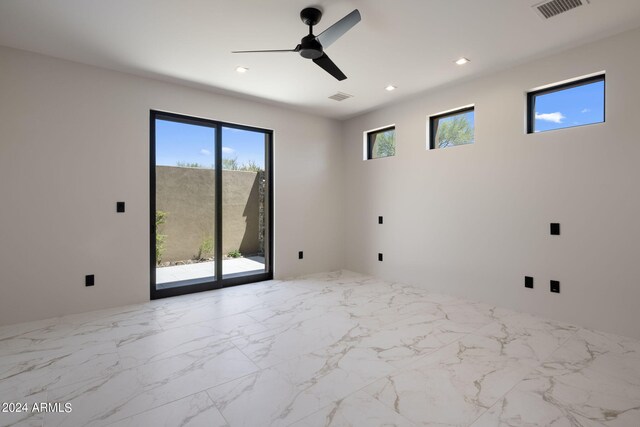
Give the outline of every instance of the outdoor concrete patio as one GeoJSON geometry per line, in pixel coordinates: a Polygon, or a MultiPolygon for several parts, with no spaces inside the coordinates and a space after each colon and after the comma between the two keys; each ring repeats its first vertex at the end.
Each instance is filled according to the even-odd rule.
{"type": "MultiPolygon", "coordinates": [[[[206,262],[157,268],[156,269],[156,282],[157,286],[179,281],[203,278],[213,276],[215,272],[215,261],[206,262]]],[[[265,271],[265,261],[263,256],[252,256],[248,257],[236,258],[223,260],[223,274],[229,274],[258,272],[265,271]]]]}

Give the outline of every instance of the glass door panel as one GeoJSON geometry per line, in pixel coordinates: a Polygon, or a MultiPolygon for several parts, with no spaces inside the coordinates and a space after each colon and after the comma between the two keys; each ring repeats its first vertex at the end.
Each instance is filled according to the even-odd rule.
{"type": "Polygon", "coordinates": [[[267,271],[266,255],[269,249],[268,241],[270,237],[268,231],[269,214],[268,161],[269,134],[260,131],[231,127],[221,127],[222,181],[222,268],[223,278],[262,274],[267,271]]]}
{"type": "Polygon", "coordinates": [[[155,195],[155,214],[156,218],[155,231],[156,236],[155,249],[156,262],[155,275],[156,290],[192,286],[215,280],[215,244],[216,240],[215,219],[215,161],[216,127],[167,117],[155,118],[155,195]]]}

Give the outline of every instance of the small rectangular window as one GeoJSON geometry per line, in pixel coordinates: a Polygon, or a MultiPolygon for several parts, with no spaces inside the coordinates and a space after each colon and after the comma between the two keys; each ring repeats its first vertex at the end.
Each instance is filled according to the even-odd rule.
{"type": "Polygon", "coordinates": [[[605,122],[605,75],[591,77],[527,93],[527,133],[534,133],[605,122]]]}
{"type": "Polygon", "coordinates": [[[396,141],[395,136],[395,126],[391,126],[385,128],[367,132],[367,159],[373,159],[394,156],[395,154],[396,141]]]}
{"type": "Polygon", "coordinates": [[[430,117],[430,141],[429,145],[430,149],[445,148],[462,145],[473,144],[475,139],[475,129],[474,106],[461,109],[445,113],[430,117]]]}

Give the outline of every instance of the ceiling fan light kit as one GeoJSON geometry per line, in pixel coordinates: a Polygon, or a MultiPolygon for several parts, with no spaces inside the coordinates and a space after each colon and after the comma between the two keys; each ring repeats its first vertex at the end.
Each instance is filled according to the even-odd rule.
{"type": "Polygon", "coordinates": [[[304,58],[313,60],[319,66],[338,80],[341,81],[348,78],[326,54],[324,50],[338,39],[354,26],[361,20],[361,15],[357,9],[354,10],[328,28],[316,37],[313,33],[313,28],[320,20],[323,12],[316,8],[310,7],[302,10],[300,16],[303,23],[309,27],[309,34],[303,37],[300,43],[293,49],[269,50],[237,51],[231,53],[262,53],[285,52],[297,52],[304,58]]]}

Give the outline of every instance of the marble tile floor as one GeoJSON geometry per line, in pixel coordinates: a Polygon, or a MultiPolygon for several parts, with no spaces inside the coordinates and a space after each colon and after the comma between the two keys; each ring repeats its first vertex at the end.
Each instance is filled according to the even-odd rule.
{"type": "Polygon", "coordinates": [[[0,402],[39,403],[71,403],[72,412],[0,412],[0,426],[298,426],[415,426],[640,426],[640,341],[578,327],[472,301],[430,293],[422,289],[343,271],[284,281],[271,281],[123,307],[0,328],[0,402]]]}

